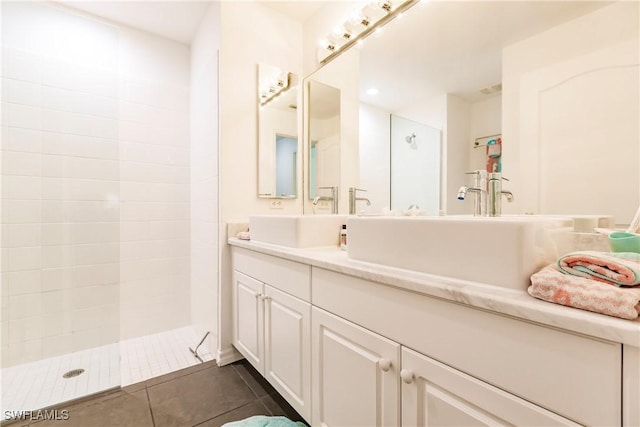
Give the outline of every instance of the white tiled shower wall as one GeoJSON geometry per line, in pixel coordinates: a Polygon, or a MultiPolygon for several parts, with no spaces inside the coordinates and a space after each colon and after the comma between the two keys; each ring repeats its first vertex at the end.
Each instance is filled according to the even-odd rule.
{"type": "Polygon", "coordinates": [[[190,163],[189,114],[190,50],[188,46],[130,29],[120,28],[120,35],[120,188],[120,213],[121,339],[127,339],[188,325],[190,321],[190,291],[190,163]]]}
{"type": "Polygon", "coordinates": [[[2,2],[2,25],[2,363],[7,366],[115,342],[120,338],[129,338],[189,324],[189,47],[127,28],[108,25],[46,4],[25,2],[2,2]]]}

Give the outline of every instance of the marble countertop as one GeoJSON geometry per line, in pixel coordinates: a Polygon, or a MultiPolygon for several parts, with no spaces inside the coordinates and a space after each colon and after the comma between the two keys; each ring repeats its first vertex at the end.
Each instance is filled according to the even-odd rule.
{"type": "Polygon", "coordinates": [[[620,319],[596,313],[550,303],[533,298],[524,290],[507,289],[481,283],[443,277],[350,259],[346,252],[336,247],[324,247],[299,249],[231,238],[227,241],[231,245],[341,273],[438,298],[455,302],[517,318],[614,342],[640,347],[640,319],[632,320],[620,319]]]}

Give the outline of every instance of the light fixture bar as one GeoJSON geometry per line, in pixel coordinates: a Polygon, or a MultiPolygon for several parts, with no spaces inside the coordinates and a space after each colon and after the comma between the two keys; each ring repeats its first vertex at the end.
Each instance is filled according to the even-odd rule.
{"type": "Polygon", "coordinates": [[[345,44],[339,47],[336,46],[328,56],[319,61],[323,65],[328,63],[340,54],[350,48],[360,40],[364,38],[393,19],[400,14],[404,12],[416,4],[420,2],[420,0],[408,0],[397,6],[394,10],[393,10],[382,17],[372,25],[368,26],[361,32],[352,38],[351,36],[345,44]]]}
{"type": "Polygon", "coordinates": [[[280,79],[275,86],[270,86],[270,95],[259,101],[260,107],[264,107],[274,99],[289,89],[291,85],[291,73],[287,73],[286,77],[286,81],[280,79]]]}

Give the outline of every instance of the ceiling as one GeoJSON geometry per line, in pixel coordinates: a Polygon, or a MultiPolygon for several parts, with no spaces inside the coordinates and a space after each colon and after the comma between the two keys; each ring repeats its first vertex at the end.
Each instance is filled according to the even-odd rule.
{"type": "Polygon", "coordinates": [[[284,14],[290,18],[301,23],[305,21],[315,13],[322,7],[326,5],[327,1],[319,0],[310,1],[304,0],[277,1],[265,0],[257,0],[266,6],[272,9],[284,14]]]}
{"type": "MultiPolygon", "coordinates": [[[[173,40],[185,44],[191,44],[203,16],[210,4],[209,0],[186,1],[182,0],[166,1],[132,1],[128,0],[110,1],[80,0],[57,0],[57,3],[97,16],[173,40]]],[[[326,1],[283,1],[257,0],[271,9],[279,12],[299,22],[304,22],[320,8],[325,5],[326,1]]],[[[241,0],[226,0],[230,1],[243,1],[241,0]]]]}
{"type": "Polygon", "coordinates": [[[168,38],[184,44],[190,44],[196,32],[201,20],[209,5],[210,1],[93,1],[89,0],[79,1],[58,0],[57,2],[69,7],[82,11],[122,24],[168,38]]]}

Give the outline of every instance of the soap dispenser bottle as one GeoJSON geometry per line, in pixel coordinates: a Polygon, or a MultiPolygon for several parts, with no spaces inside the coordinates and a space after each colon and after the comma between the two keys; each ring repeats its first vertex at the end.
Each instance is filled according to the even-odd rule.
{"type": "Polygon", "coordinates": [[[343,224],[340,233],[340,249],[346,251],[347,249],[347,233],[346,224],[343,224]]]}

